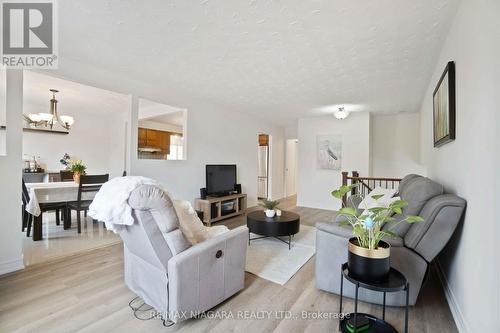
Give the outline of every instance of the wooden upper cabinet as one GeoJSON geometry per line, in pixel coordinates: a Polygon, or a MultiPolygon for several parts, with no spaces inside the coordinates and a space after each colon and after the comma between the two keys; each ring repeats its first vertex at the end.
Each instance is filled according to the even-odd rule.
{"type": "Polygon", "coordinates": [[[147,129],[147,145],[151,147],[155,147],[155,148],[159,146],[159,133],[160,131],[149,129],[147,129]]]}
{"type": "Polygon", "coordinates": [[[138,146],[141,147],[145,147],[147,144],[147,129],[143,128],[138,128],[138,146]]]}
{"type": "Polygon", "coordinates": [[[158,131],[158,148],[160,148],[164,154],[169,154],[170,152],[170,137],[171,133],[170,132],[158,131]]]}
{"type": "Polygon", "coordinates": [[[162,153],[166,154],[170,154],[170,137],[171,133],[166,131],[162,131],[151,129],[142,128],[138,128],[138,144],[139,148],[156,148],[161,149],[162,153]]]}

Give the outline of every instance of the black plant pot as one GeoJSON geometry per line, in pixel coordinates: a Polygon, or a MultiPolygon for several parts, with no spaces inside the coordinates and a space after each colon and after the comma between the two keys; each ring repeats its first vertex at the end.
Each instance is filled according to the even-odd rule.
{"type": "Polygon", "coordinates": [[[348,246],[348,259],[349,275],[350,275],[358,280],[368,282],[383,282],[387,278],[390,268],[390,245],[384,241],[380,241],[377,249],[372,250],[358,246],[357,238],[350,238],[348,246]]]}

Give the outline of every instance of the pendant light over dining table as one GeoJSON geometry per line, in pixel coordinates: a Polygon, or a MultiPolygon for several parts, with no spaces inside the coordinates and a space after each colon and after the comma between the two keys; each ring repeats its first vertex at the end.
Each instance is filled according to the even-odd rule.
{"type": "Polygon", "coordinates": [[[66,115],[59,115],[57,107],[58,102],[56,98],[56,95],[59,91],[55,89],[49,89],[52,93],[52,97],[50,100],[50,106],[49,113],[34,113],[23,116],[29,125],[33,125],[37,128],[47,128],[51,130],[55,130],[54,126],[58,125],[67,130],[69,130],[74,123],[74,118],[70,116],[66,115]]]}

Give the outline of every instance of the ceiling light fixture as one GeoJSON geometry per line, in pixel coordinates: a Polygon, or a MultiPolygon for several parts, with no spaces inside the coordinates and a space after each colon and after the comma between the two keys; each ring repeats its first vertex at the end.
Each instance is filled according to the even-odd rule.
{"type": "Polygon", "coordinates": [[[334,111],[334,113],[333,114],[336,119],[342,120],[348,117],[350,113],[350,112],[345,110],[344,107],[339,107],[338,110],[334,111]]]}
{"type": "Polygon", "coordinates": [[[29,125],[33,125],[35,127],[49,127],[52,131],[55,124],[59,123],[60,126],[67,130],[74,124],[74,118],[70,116],[64,115],[59,116],[57,109],[57,100],[55,94],[59,92],[58,90],[54,89],[49,89],[52,93],[52,97],[50,100],[50,108],[49,113],[43,113],[24,115],[25,119],[29,125]]]}

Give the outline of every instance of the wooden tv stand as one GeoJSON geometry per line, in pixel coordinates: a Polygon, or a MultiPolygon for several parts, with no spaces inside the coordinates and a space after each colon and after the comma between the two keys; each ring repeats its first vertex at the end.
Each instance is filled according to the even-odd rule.
{"type": "Polygon", "coordinates": [[[232,194],[232,195],[217,197],[212,197],[208,196],[206,199],[196,198],[195,201],[195,209],[203,212],[203,222],[209,226],[213,223],[224,219],[240,215],[245,214],[247,206],[247,194],[232,194]],[[230,212],[226,213],[222,210],[222,204],[227,202],[233,202],[234,210],[230,212]]]}

